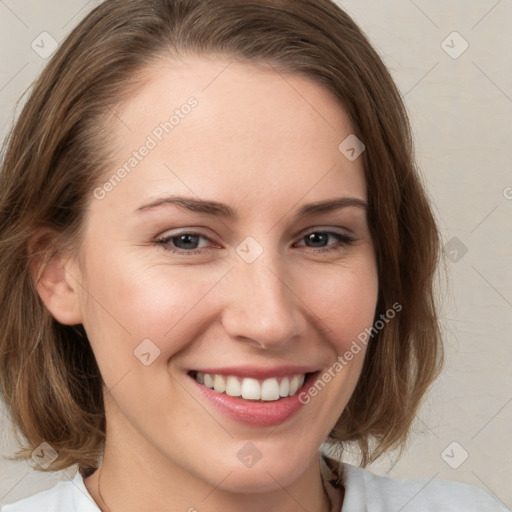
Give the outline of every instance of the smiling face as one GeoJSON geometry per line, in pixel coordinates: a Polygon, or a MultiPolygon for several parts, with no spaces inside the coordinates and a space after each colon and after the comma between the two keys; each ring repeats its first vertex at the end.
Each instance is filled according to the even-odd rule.
{"type": "Polygon", "coordinates": [[[112,125],[117,165],[90,198],[79,262],[68,273],[76,278],[80,314],[106,385],[107,446],[105,460],[111,455],[154,471],[178,471],[212,485],[239,492],[271,491],[291,484],[312,465],[318,450],[341,414],[357,383],[364,359],[363,349],[305,406],[297,400],[304,377],[303,391],[330,369],[361,332],[373,323],[378,291],[376,262],[364,205],[367,198],[362,159],[348,160],[337,147],[353,132],[348,117],[332,95],[310,79],[240,63],[197,58],[148,70],[149,81],[117,114],[122,121],[112,125]]]}

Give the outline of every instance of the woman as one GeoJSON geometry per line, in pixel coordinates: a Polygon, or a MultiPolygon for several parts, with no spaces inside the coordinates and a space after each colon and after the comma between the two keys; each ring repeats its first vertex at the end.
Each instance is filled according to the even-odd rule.
{"type": "Polygon", "coordinates": [[[408,120],[399,95],[381,60],[353,21],[331,1],[107,0],[86,17],[65,41],[39,79],[10,138],[0,177],[2,325],[0,383],[9,412],[28,442],[19,457],[32,458],[41,470],[61,470],[77,463],[80,470],[72,481],[3,508],[5,512],[36,510],[54,511],[301,510],[322,511],[397,510],[410,503],[410,510],[505,510],[483,491],[460,483],[416,479],[402,482],[370,474],[364,467],[391,448],[402,447],[421,400],[442,365],[442,349],[432,287],[440,246],[436,225],[413,162],[408,120]],[[350,441],[358,444],[362,455],[361,468],[337,462],[318,450],[324,443],[341,451],[350,441]]]}

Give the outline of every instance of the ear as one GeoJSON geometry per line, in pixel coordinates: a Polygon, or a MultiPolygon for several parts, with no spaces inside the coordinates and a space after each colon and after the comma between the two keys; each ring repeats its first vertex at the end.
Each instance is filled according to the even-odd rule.
{"type": "MultiPolygon", "coordinates": [[[[35,253],[31,260],[31,271],[38,293],[46,307],[55,319],[59,322],[66,325],[74,325],[82,323],[82,314],[80,304],[80,286],[77,280],[77,266],[71,256],[51,249],[48,247],[35,253]]],[[[39,245],[40,239],[29,244],[32,250],[39,245]]]]}

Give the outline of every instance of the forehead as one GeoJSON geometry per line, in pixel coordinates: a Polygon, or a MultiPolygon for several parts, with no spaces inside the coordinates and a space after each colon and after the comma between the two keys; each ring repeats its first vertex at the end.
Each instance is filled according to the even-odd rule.
{"type": "Polygon", "coordinates": [[[333,193],[333,186],[337,193],[349,193],[365,199],[366,195],[362,159],[349,161],[339,149],[340,143],[352,133],[351,123],[340,103],[326,88],[306,76],[278,73],[272,66],[201,57],[190,57],[185,60],[163,60],[147,69],[145,85],[117,110],[117,117],[112,124],[115,160],[113,171],[124,165],[130,176],[117,186],[114,195],[128,195],[134,200],[170,191],[205,196],[217,196],[236,191],[247,200],[251,197],[271,197],[269,188],[296,201],[307,194],[312,201],[333,193]],[[138,154],[145,146],[143,158],[138,154]]]}

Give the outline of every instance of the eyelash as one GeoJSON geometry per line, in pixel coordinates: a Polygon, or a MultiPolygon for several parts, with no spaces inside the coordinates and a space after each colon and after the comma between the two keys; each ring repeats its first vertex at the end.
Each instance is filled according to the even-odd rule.
{"type": "MultiPolygon", "coordinates": [[[[354,243],[356,239],[348,235],[332,231],[326,231],[316,230],[305,233],[300,240],[304,240],[308,235],[316,234],[331,235],[338,240],[339,244],[332,244],[326,247],[317,249],[311,248],[315,253],[324,253],[336,250],[340,250],[345,247],[354,243]]],[[[169,244],[173,239],[188,235],[202,238],[211,241],[209,238],[199,233],[193,232],[185,232],[155,240],[155,244],[167,251],[175,254],[189,256],[201,253],[202,249],[184,250],[171,248],[169,244]]]]}

